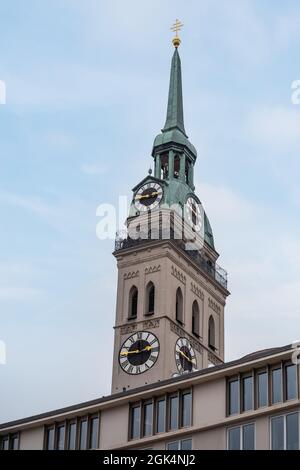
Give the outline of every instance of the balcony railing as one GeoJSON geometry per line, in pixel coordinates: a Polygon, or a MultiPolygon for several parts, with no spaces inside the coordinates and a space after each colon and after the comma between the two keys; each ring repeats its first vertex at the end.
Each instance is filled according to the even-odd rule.
{"type": "MultiPolygon", "coordinates": [[[[228,279],[227,271],[220,267],[217,263],[213,263],[202,255],[200,251],[196,250],[186,250],[184,240],[172,239],[170,241],[185,251],[186,254],[207,274],[224,288],[227,289],[228,279]]],[[[133,247],[137,247],[155,241],[155,240],[147,238],[145,239],[143,238],[133,239],[123,235],[117,234],[115,242],[115,252],[133,247]]]]}

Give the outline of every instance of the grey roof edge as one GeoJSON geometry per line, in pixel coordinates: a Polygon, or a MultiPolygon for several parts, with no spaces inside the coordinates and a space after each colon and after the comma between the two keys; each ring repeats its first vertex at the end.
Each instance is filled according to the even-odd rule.
{"type": "Polygon", "coordinates": [[[208,375],[219,370],[223,370],[249,362],[253,362],[257,360],[277,354],[286,352],[292,349],[293,345],[290,344],[282,347],[276,347],[258,351],[251,353],[236,360],[198,371],[190,374],[172,378],[143,386],[141,387],[111,395],[106,396],[77,404],[24,418],[21,419],[0,424],[0,431],[7,428],[10,428],[31,422],[49,418],[53,416],[70,412],[82,409],[82,408],[95,406],[104,403],[133,395],[137,393],[153,389],[174,383],[179,383],[187,379],[196,378],[204,375],[208,375]]]}

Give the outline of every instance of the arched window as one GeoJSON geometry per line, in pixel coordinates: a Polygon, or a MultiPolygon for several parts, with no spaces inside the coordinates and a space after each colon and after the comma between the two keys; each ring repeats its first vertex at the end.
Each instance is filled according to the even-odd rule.
{"type": "Polygon", "coordinates": [[[192,307],[192,332],[195,336],[199,337],[200,335],[200,319],[199,306],[197,301],[195,300],[192,307]]]}
{"type": "Polygon", "coordinates": [[[175,179],[179,179],[180,173],[180,158],[177,154],[174,159],[174,177],[175,179]]]}
{"type": "Polygon", "coordinates": [[[169,155],[167,154],[163,154],[165,155],[161,155],[161,179],[168,179],[169,175],[169,155]]]}
{"type": "Polygon", "coordinates": [[[146,289],[146,315],[153,315],[155,310],[155,287],[153,283],[151,282],[149,282],[146,289]]]}
{"type": "Polygon", "coordinates": [[[176,319],[179,323],[183,324],[183,297],[182,292],[180,287],[179,287],[176,292],[176,319]]]}
{"type": "Polygon", "coordinates": [[[215,322],[213,316],[210,316],[209,320],[208,331],[208,344],[210,348],[214,351],[216,350],[215,335],[215,322]]]}
{"type": "Polygon", "coordinates": [[[129,319],[133,319],[137,318],[137,314],[138,296],[138,288],[137,290],[136,286],[132,286],[129,293],[129,316],[128,314],[129,319]]]}

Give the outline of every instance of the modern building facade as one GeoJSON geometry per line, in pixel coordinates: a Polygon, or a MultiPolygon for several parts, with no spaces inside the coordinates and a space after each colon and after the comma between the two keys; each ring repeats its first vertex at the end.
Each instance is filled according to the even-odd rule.
{"type": "Polygon", "coordinates": [[[178,49],[181,40],[176,36],[173,41],[175,49],[172,61],[166,123],[162,131],[155,139],[152,152],[155,169],[133,188],[133,197],[127,222],[127,234],[117,236],[114,254],[117,261],[118,275],[112,384],[110,396],[32,417],[0,425],[0,449],[151,449],[155,450],[226,449],[299,449],[299,422],[300,401],[299,366],[292,359],[295,348],[291,346],[260,351],[229,363],[224,363],[224,314],[227,295],[227,273],[217,264],[218,256],[209,219],[195,191],[194,175],[197,153],[185,131],[183,111],[181,65],[178,49]]]}

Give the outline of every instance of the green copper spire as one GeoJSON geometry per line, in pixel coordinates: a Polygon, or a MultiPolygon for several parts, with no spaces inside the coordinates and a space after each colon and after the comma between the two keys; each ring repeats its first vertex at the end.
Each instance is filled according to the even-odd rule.
{"type": "Polygon", "coordinates": [[[169,92],[167,114],[166,122],[164,127],[163,132],[166,132],[173,129],[178,129],[185,135],[183,107],[182,84],[181,63],[180,58],[177,47],[176,47],[173,55],[171,69],[169,92]]]}

